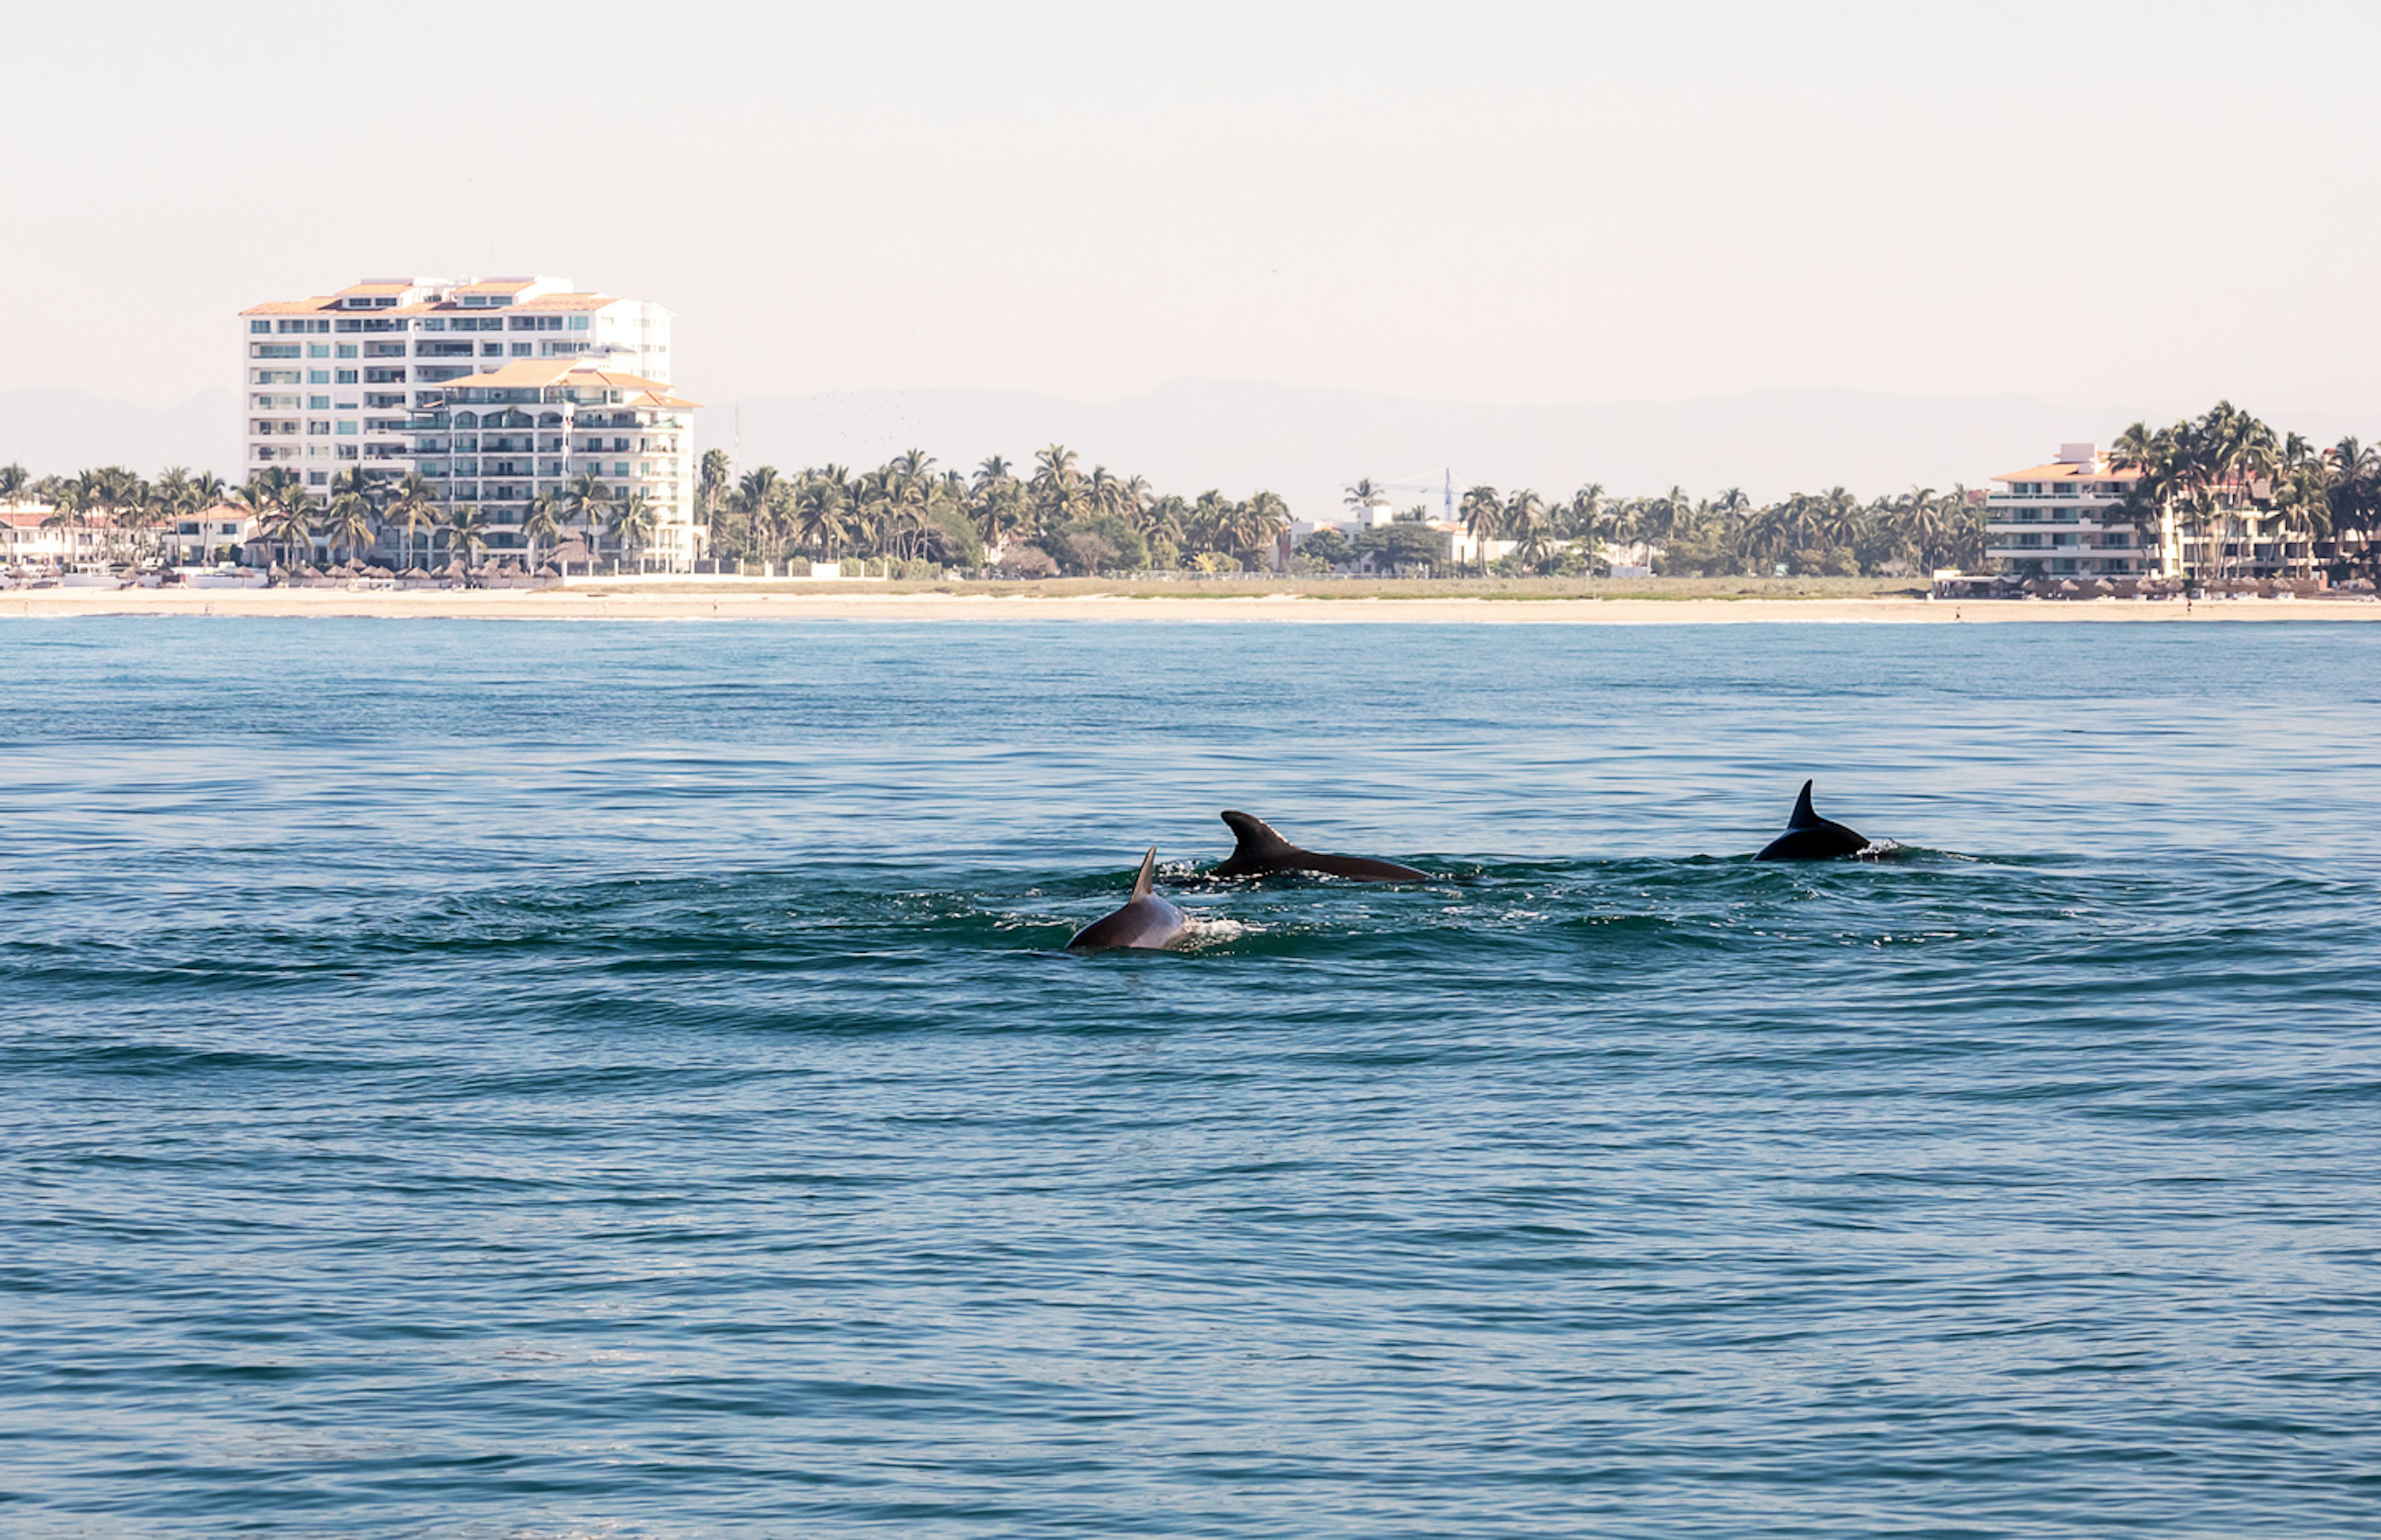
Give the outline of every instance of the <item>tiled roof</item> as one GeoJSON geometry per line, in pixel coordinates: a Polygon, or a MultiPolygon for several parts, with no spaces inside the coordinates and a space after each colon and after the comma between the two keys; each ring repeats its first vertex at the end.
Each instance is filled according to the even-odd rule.
{"type": "Polygon", "coordinates": [[[597,293],[557,292],[534,297],[519,302],[508,308],[514,313],[534,312],[542,311],[591,312],[619,302],[619,297],[597,293]]]}
{"type": "Polygon", "coordinates": [[[668,385],[626,373],[592,367],[574,358],[512,361],[497,370],[447,381],[445,389],[528,389],[567,385],[621,391],[637,398],[628,404],[671,409],[695,409],[700,404],[678,397],[668,385]]]}
{"type": "Polygon", "coordinates": [[[438,314],[508,314],[567,312],[592,312],[620,301],[617,296],[588,293],[556,293],[535,297],[506,308],[466,307],[451,299],[421,301],[376,312],[399,317],[438,314]]]}
{"type": "Polygon", "coordinates": [[[1996,481],[2112,481],[2128,482],[2139,480],[2143,472],[2138,468],[2112,469],[2103,465],[2071,462],[2054,462],[2045,465],[1997,474],[1991,479],[1996,481]]]}
{"type": "Polygon", "coordinates": [[[310,314],[336,306],[336,299],[333,296],[318,296],[305,299],[269,301],[248,308],[239,313],[246,316],[310,314]]]}

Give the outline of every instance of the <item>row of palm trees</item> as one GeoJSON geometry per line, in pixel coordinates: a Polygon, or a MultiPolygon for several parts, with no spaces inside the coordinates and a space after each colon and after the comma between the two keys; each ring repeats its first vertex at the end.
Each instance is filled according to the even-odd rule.
{"type": "MultiPolygon", "coordinates": [[[[1023,470],[995,455],[970,475],[938,468],[934,457],[915,448],[870,471],[828,465],[786,474],[766,464],[733,477],[727,455],[716,448],[703,455],[697,490],[714,556],[771,564],[794,555],[924,560],[946,566],[978,566],[995,556],[1010,568],[1031,569],[1038,555],[1054,568],[1081,572],[1108,567],[1266,567],[1290,516],[1285,501],[1269,491],[1233,500],[1212,489],[1191,498],[1155,493],[1144,479],[1081,466],[1076,451],[1052,444],[1023,470]]],[[[1484,485],[1464,494],[1458,519],[1475,538],[1515,542],[1511,565],[1536,571],[1593,571],[1618,554],[1660,550],[1665,569],[1682,572],[1843,572],[1911,571],[1982,560],[1984,516],[1964,491],[1923,488],[1863,503],[1841,488],[1755,506],[1740,489],[1700,500],[1677,488],[1654,497],[1613,497],[1593,483],[1557,504],[1527,488],[1508,495],[1484,485]]],[[[1342,561],[1357,550],[1327,535],[1313,550],[1342,561]]],[[[1367,480],[1347,489],[1351,506],[1376,501],[1377,484],[1367,480]]],[[[1403,517],[1419,523],[1430,516],[1419,507],[1403,517]]]]}
{"type": "Polygon", "coordinates": [[[2182,536],[2184,561],[2195,576],[2229,578],[2247,561],[2295,563],[2294,550],[2304,549],[2312,565],[2315,543],[2357,533],[2369,541],[2381,523],[2381,455],[2351,436],[2324,449],[2294,432],[2280,432],[2227,401],[2219,401],[2204,415],[2154,430],[2137,422],[2118,437],[2111,464],[2141,472],[2125,505],[2129,517],[2145,528],[2170,521],[2182,536]]]}
{"type": "MultiPolygon", "coordinates": [[[[69,476],[31,477],[21,464],[0,465],[0,506],[45,505],[44,527],[100,532],[104,556],[114,561],[136,561],[159,553],[165,531],[227,505],[251,513],[273,553],[292,568],[323,551],[357,559],[385,542],[414,565],[460,558],[474,566],[485,558],[496,532],[492,519],[477,503],[446,506],[432,482],[410,472],[396,482],[373,478],[360,467],[336,474],[320,495],[284,467],[266,468],[242,485],[229,486],[218,477],[171,466],[152,481],[119,466],[98,467],[69,476]]],[[[617,498],[598,477],[583,472],[565,487],[538,495],[520,525],[528,568],[576,539],[593,553],[607,535],[623,560],[634,560],[650,544],[660,522],[660,509],[641,491],[617,498]]]]}
{"type": "MultiPolygon", "coordinates": [[[[1459,500],[1457,519],[1476,542],[1510,541],[1509,567],[1526,571],[1574,575],[1607,570],[1616,561],[1655,561],[1667,572],[1691,575],[1770,574],[1782,568],[1797,575],[1900,574],[1981,561],[1984,544],[1984,510],[1963,487],[1940,492],[1927,487],[1863,501],[1840,486],[1757,504],[1737,487],[1700,498],[1677,486],[1656,496],[1615,497],[1592,483],[1555,502],[1528,488],[1504,494],[1492,485],[1473,486],[1459,500]]],[[[1374,483],[1361,482],[1346,490],[1350,506],[1377,501],[1374,483]]],[[[1428,510],[1417,507],[1403,517],[1420,521],[1428,510]]]]}
{"type": "Polygon", "coordinates": [[[1269,491],[1233,500],[1212,489],[1192,498],[1156,493],[1142,476],[1120,477],[1101,464],[1085,471],[1076,451],[1056,443],[1041,450],[1024,472],[998,455],[983,459],[971,475],[938,468],[934,457],[913,448],[875,469],[856,473],[837,464],[804,469],[789,476],[766,464],[733,478],[726,454],[714,449],[703,455],[697,490],[714,557],[762,562],[779,562],[799,550],[831,561],[849,555],[973,568],[995,557],[1011,569],[1091,571],[1112,568],[1265,565],[1290,517],[1285,500],[1269,491]]]}

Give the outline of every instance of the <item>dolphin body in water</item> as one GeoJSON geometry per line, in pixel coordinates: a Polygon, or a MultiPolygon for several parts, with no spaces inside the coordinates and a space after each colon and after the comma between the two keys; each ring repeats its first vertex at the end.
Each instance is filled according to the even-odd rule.
{"type": "Polygon", "coordinates": [[[1208,874],[1219,877],[1262,877],[1282,873],[1300,872],[1339,876],[1363,882],[1433,881],[1431,874],[1395,863],[1367,858],[1313,852],[1292,845],[1264,822],[1242,812],[1225,811],[1219,816],[1235,834],[1237,843],[1233,853],[1208,874]]]}
{"type": "Polygon", "coordinates": [[[1850,827],[1817,816],[1812,803],[1813,781],[1805,781],[1785,832],[1755,855],[1755,861],[1815,861],[1853,856],[1870,848],[1873,842],[1850,827]]]}
{"type": "Polygon", "coordinates": [[[1128,903],[1079,931],[1068,944],[1068,949],[1114,948],[1166,949],[1188,932],[1190,922],[1181,910],[1154,891],[1154,848],[1150,849],[1141,864],[1128,903]]]}

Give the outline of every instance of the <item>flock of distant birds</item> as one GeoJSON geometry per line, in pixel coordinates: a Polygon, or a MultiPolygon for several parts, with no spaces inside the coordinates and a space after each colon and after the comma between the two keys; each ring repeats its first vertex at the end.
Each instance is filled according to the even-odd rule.
{"type": "MultiPolygon", "coordinates": [[[[1221,878],[1259,878],[1286,874],[1312,874],[1367,882],[1432,881],[1435,874],[1409,866],[1371,858],[1310,851],[1292,844],[1264,822],[1244,812],[1226,811],[1219,814],[1237,838],[1233,853],[1207,874],[1221,878]]],[[[1078,932],[1068,944],[1070,949],[1117,948],[1165,949],[1186,935],[1191,925],[1184,911],[1154,890],[1156,849],[1153,847],[1142,859],[1128,902],[1078,932]]],[[[1754,855],[1755,861],[1816,861],[1847,858],[1874,851],[1882,848],[1849,826],[1819,817],[1813,806],[1813,781],[1805,780],[1785,832],[1754,855]]]]}

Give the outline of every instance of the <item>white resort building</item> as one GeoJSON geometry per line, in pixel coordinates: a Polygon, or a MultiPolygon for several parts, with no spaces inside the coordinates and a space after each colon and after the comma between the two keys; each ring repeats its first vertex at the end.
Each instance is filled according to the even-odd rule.
{"type": "Polygon", "coordinates": [[[665,385],[583,361],[524,361],[454,381],[418,411],[412,449],[420,471],[453,507],[477,505],[490,523],[489,549],[497,554],[527,550],[524,525],[539,495],[562,492],[580,475],[593,475],[606,487],[616,513],[641,495],[651,513],[651,528],[637,543],[643,555],[668,571],[688,571],[702,552],[694,515],[690,415],[697,404],[678,397],[665,385]]]}
{"type": "Polygon", "coordinates": [[[2155,528],[2145,532],[2108,511],[2124,498],[2143,474],[2137,469],[2115,469],[2094,444],[2069,444],[2048,463],[1994,476],[1996,487],[1986,498],[1986,557],[2004,575],[2021,578],[2119,579],[2163,576],[2178,569],[2179,556],[2155,528]]]}
{"type": "MultiPolygon", "coordinates": [[[[1292,519],[1278,542],[1274,564],[1276,570],[1287,569],[1290,555],[1312,534],[1323,530],[1334,530],[1352,543],[1364,532],[1407,521],[1410,516],[1400,515],[1386,494],[1377,494],[1349,504],[1347,512],[1337,518],[1292,519]]],[[[1497,560],[1518,549],[1518,542],[1492,538],[1481,541],[1460,523],[1425,518],[1418,522],[1438,539],[1437,560],[1459,565],[1484,564],[1497,560]]]]}
{"type": "Polygon", "coordinates": [[[659,564],[681,570],[698,556],[690,404],[671,391],[670,312],[656,303],[577,289],[564,277],[368,279],[330,294],[253,305],[241,312],[244,476],[281,468],[321,495],[338,474],[359,469],[382,484],[418,471],[433,485],[446,512],[475,504],[488,518],[487,549],[498,555],[527,549],[521,526],[534,499],[593,471],[616,510],[640,494],[655,517],[641,550],[659,564]]]}

